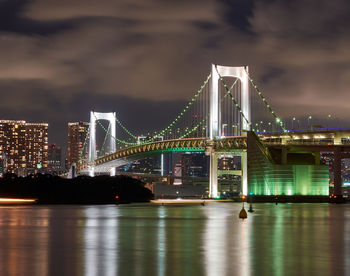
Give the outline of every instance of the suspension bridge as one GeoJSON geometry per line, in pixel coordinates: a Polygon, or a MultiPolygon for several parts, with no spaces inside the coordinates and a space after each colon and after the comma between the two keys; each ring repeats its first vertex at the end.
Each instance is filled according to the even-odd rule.
{"type": "MultiPolygon", "coordinates": [[[[250,75],[247,66],[231,67],[212,64],[210,72],[198,90],[177,116],[164,128],[144,136],[132,133],[118,118],[115,112],[105,113],[91,111],[89,132],[82,147],[81,158],[77,167],[77,173],[93,176],[97,173],[108,173],[112,176],[116,174],[116,168],[136,160],[153,155],[174,152],[204,152],[210,157],[209,174],[209,197],[217,198],[220,193],[218,186],[218,160],[223,156],[238,156],[241,160],[241,168],[234,173],[241,176],[242,194],[271,195],[282,194],[291,195],[295,194],[308,195],[328,195],[328,167],[319,163],[319,153],[321,149],[313,147],[298,148],[297,142],[301,140],[296,138],[300,133],[288,131],[285,124],[272,108],[266,98],[250,75]],[[273,135],[264,129],[259,128],[259,123],[253,123],[251,113],[251,101],[253,92],[260,102],[267,114],[273,118],[275,129],[273,135]],[[97,152],[96,145],[96,131],[98,127],[106,134],[101,149],[97,152]],[[109,123],[108,128],[103,123],[103,119],[109,123]]],[[[336,148],[327,149],[334,152],[340,152],[339,158],[343,158],[348,148],[336,148]]],[[[337,193],[341,193],[341,185],[339,190],[339,179],[335,176],[335,184],[337,193]]],[[[320,137],[318,145],[323,144],[320,137]]],[[[319,130],[313,133],[323,132],[319,130]]]]}

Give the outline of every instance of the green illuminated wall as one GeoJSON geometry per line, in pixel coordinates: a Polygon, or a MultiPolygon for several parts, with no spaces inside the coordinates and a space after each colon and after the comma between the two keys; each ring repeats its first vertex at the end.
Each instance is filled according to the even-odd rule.
{"type": "Polygon", "coordinates": [[[248,187],[249,193],[256,195],[329,195],[329,189],[328,182],[329,174],[328,167],[324,165],[285,165],[275,164],[265,147],[255,137],[251,137],[248,140],[248,187]]]}

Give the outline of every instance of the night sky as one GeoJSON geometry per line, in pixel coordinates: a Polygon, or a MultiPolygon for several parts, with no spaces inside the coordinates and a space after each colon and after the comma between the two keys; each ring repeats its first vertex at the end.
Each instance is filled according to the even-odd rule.
{"type": "Polygon", "coordinates": [[[350,0],[281,0],[277,1],[265,0],[218,1],[204,0],[143,0],[0,0],[0,119],[20,119],[37,122],[48,122],[50,143],[56,142],[66,147],[67,121],[89,120],[89,110],[104,111],[116,111],[118,116],[128,128],[137,133],[149,128],[158,129],[167,125],[200,86],[210,71],[210,63],[226,65],[249,65],[251,74],[274,108],[283,118],[310,114],[323,119],[329,114],[343,122],[344,126],[350,126],[350,19],[350,0]]]}

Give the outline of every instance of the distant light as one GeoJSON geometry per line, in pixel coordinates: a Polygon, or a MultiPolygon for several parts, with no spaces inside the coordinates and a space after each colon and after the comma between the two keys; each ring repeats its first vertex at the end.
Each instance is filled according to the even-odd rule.
{"type": "Polygon", "coordinates": [[[0,198],[0,202],[13,203],[19,203],[24,202],[22,203],[29,202],[35,202],[38,200],[36,199],[31,199],[15,198],[0,198]]]}

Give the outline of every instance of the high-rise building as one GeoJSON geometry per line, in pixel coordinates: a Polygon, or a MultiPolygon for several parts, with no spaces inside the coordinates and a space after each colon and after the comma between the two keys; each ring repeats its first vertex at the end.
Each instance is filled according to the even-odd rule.
{"type": "Polygon", "coordinates": [[[27,173],[35,173],[47,169],[48,151],[48,123],[25,123],[26,131],[26,153],[27,173]]]}
{"type": "Polygon", "coordinates": [[[26,129],[25,126],[25,121],[0,120],[0,154],[6,157],[6,162],[7,172],[11,173],[15,173],[21,175],[25,174],[26,164],[26,158],[25,151],[26,153],[25,134],[26,129]]]}
{"type": "Polygon", "coordinates": [[[52,174],[59,174],[61,173],[63,168],[62,169],[61,151],[61,147],[60,147],[55,144],[53,144],[49,146],[48,151],[48,172],[52,174]]]}
{"type": "Polygon", "coordinates": [[[28,173],[35,173],[47,167],[48,123],[27,123],[24,121],[4,120],[0,120],[0,155],[4,157],[3,167],[6,167],[6,171],[10,173],[14,173],[20,176],[24,176],[28,173]]]}
{"type": "Polygon", "coordinates": [[[6,160],[4,155],[0,155],[0,177],[4,177],[3,176],[6,171],[6,165],[5,167],[6,163],[6,160]]]}
{"type": "Polygon", "coordinates": [[[89,123],[85,122],[69,122],[68,125],[68,166],[68,170],[70,169],[73,163],[75,163],[78,165],[87,158],[88,151],[88,147],[87,140],[89,133],[89,123]]]}
{"type": "Polygon", "coordinates": [[[208,176],[208,172],[209,158],[204,153],[200,152],[193,153],[195,152],[187,153],[186,152],[181,155],[182,172],[183,176],[190,177],[206,177],[208,176]]]}

